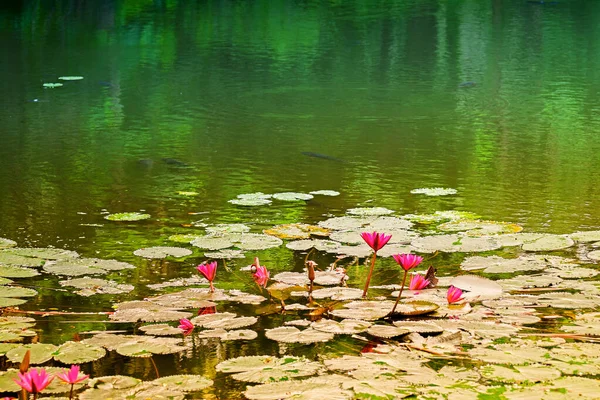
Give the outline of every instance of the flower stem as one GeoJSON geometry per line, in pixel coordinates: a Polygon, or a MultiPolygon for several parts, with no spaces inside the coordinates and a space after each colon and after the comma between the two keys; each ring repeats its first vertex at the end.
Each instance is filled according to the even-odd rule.
{"type": "Polygon", "coordinates": [[[71,384],[70,394],[69,395],[69,399],[71,400],[73,396],[74,386],[74,384],[71,384]]]}
{"type": "Polygon", "coordinates": [[[376,251],[373,256],[369,272],[367,278],[362,296],[364,298],[366,298],[368,290],[370,283],[371,278],[374,270],[374,267],[376,259],[376,251]]]}
{"type": "Polygon", "coordinates": [[[154,360],[153,361],[153,357],[151,355],[150,360],[155,370],[156,376],[157,374],[157,379],[160,378],[159,372],[156,364],[154,360]]]}
{"type": "Polygon", "coordinates": [[[393,314],[401,298],[401,297],[406,280],[407,279],[408,271],[405,270],[404,272],[404,276],[401,287],[399,292],[398,297],[394,305],[390,314],[393,314]]]}

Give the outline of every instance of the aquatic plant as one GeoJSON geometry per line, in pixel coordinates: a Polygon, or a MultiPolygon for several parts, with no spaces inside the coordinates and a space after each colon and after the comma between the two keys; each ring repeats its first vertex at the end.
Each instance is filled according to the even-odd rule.
{"type": "Polygon", "coordinates": [[[394,260],[403,268],[404,272],[403,280],[400,289],[397,299],[392,309],[391,314],[395,312],[397,306],[401,298],[402,292],[406,281],[407,275],[409,270],[414,268],[420,264],[424,259],[420,256],[409,254],[397,254],[393,256],[394,260]]]}
{"type": "Polygon", "coordinates": [[[259,258],[255,256],[254,262],[252,266],[254,271],[253,274],[253,278],[259,287],[264,287],[265,289],[270,277],[268,269],[264,266],[260,265],[259,258]]]}
{"type": "Polygon", "coordinates": [[[363,292],[362,297],[366,298],[370,282],[372,276],[377,255],[377,251],[384,247],[392,237],[391,235],[387,235],[383,233],[379,233],[375,231],[371,233],[365,232],[361,233],[361,236],[366,243],[372,248],[374,252],[369,271],[363,292]]]}
{"type": "Polygon", "coordinates": [[[187,336],[191,334],[194,328],[194,325],[189,319],[183,318],[179,320],[180,325],[178,327],[182,332],[184,336],[187,336]]]}
{"type": "Polygon", "coordinates": [[[430,283],[431,282],[422,275],[418,273],[415,273],[411,278],[409,285],[409,289],[412,290],[421,290],[426,288],[430,283]]]}
{"type": "Polygon", "coordinates": [[[87,379],[90,376],[80,373],[79,365],[72,365],[69,370],[64,370],[64,372],[56,374],[56,377],[66,383],[71,385],[70,393],[69,395],[69,399],[73,398],[74,385],[87,379]]]}
{"type": "Polygon", "coordinates": [[[447,300],[449,304],[454,304],[462,300],[463,300],[463,291],[460,289],[454,286],[450,286],[447,293],[447,300]]]}
{"type": "Polygon", "coordinates": [[[216,275],[217,267],[217,263],[218,262],[214,261],[209,263],[208,262],[204,262],[197,266],[197,270],[209,281],[210,287],[210,291],[212,294],[215,290],[213,283],[216,275]]]}
{"type": "Polygon", "coordinates": [[[18,372],[18,379],[13,380],[30,394],[31,392],[34,396],[34,400],[37,399],[39,393],[45,389],[52,381],[55,377],[52,377],[47,373],[45,369],[41,368],[37,369],[34,368],[24,373],[18,372]]]}

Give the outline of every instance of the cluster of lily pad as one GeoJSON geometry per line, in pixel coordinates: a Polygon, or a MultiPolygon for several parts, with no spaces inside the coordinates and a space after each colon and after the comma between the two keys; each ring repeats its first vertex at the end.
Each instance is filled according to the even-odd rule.
{"type": "MultiPolygon", "coordinates": [[[[191,235],[178,242],[205,249],[208,260],[196,267],[200,277],[178,278],[151,286],[156,290],[183,286],[182,290],[115,304],[116,311],[108,316],[110,321],[129,324],[133,333],[98,333],[79,342],[67,342],[60,346],[31,342],[35,320],[11,315],[0,320],[0,353],[15,364],[30,350],[32,365],[53,361],[74,365],[101,359],[109,351],[124,357],[151,359],[154,354],[169,354],[182,358],[192,357],[191,349],[219,342],[269,340],[279,343],[280,354],[249,354],[220,361],[215,372],[249,384],[243,394],[248,399],[325,398],[401,398],[411,396],[438,399],[471,398],[536,399],[596,398],[600,385],[594,377],[600,373],[600,344],[596,343],[600,326],[600,288],[596,279],[600,257],[600,231],[578,232],[567,235],[522,233],[519,225],[479,219],[470,213],[458,212],[395,216],[393,210],[374,207],[350,209],[345,216],[333,217],[313,225],[293,224],[276,226],[259,233],[242,224],[207,226],[205,235],[191,235]],[[219,289],[216,260],[211,251],[245,253],[284,245],[290,250],[307,253],[304,272],[283,271],[273,275],[256,258],[249,268],[257,288],[249,293],[234,289],[219,289]],[[460,261],[461,276],[436,276],[433,267],[422,273],[412,273],[431,253],[469,253],[460,261]],[[341,337],[358,344],[363,350],[341,356],[325,353],[311,360],[292,354],[303,349],[298,345],[332,342],[341,337]],[[404,275],[391,285],[370,286],[370,271],[376,271],[377,262],[387,264],[386,257],[392,257],[404,275]],[[336,263],[342,257],[370,259],[359,274],[336,263]],[[252,304],[255,315],[244,315],[222,310],[232,303],[252,304]],[[309,256],[317,251],[337,259],[332,265],[321,269],[309,256]],[[363,289],[348,286],[348,275],[364,284],[363,289]],[[273,319],[272,314],[285,311],[282,318],[273,319]],[[509,248],[510,258],[507,253],[488,253],[509,248]],[[577,252],[564,252],[577,244],[577,252]],[[276,319],[282,326],[272,326],[276,319]]],[[[9,239],[0,239],[0,274],[38,274],[36,267],[48,273],[62,274],[66,271],[80,271],[70,276],[107,273],[128,266],[112,261],[80,258],[76,253],[58,249],[20,249],[9,239]]],[[[78,398],[183,398],[186,390],[202,390],[213,383],[207,377],[187,375],[142,383],[130,377],[101,377],[78,398]]],[[[134,253],[143,258],[184,257],[193,254],[191,248],[164,247],[140,249],[134,253]]],[[[100,282],[89,276],[67,280],[64,286],[93,291],[100,282]]],[[[11,379],[19,370],[0,372],[0,390],[18,391],[11,379]]],[[[6,281],[0,292],[12,294],[3,298],[19,299],[14,290],[27,289],[6,281]]],[[[127,289],[104,284],[102,294],[127,289]]]]}

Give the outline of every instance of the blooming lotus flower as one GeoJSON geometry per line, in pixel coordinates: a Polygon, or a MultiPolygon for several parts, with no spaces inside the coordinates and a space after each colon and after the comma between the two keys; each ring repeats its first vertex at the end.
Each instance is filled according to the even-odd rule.
{"type": "Polygon", "coordinates": [[[191,334],[194,328],[194,324],[188,319],[184,318],[180,319],[178,328],[181,329],[184,336],[191,334]]]}
{"type": "Polygon", "coordinates": [[[450,286],[447,293],[447,300],[449,304],[453,304],[463,300],[463,297],[461,297],[463,293],[464,292],[460,289],[454,286],[450,286]]]}
{"type": "Polygon", "coordinates": [[[424,259],[420,256],[412,254],[396,254],[392,256],[397,263],[406,271],[408,271],[413,268],[419,265],[424,259]]]}
{"type": "Polygon", "coordinates": [[[35,394],[39,393],[47,387],[52,381],[55,378],[50,376],[43,368],[36,369],[34,368],[25,373],[18,372],[18,379],[14,379],[15,383],[16,383],[28,392],[35,394]]]}
{"type": "Polygon", "coordinates": [[[213,282],[216,275],[217,265],[217,263],[218,262],[214,261],[209,263],[205,262],[197,266],[197,270],[209,281],[210,287],[210,292],[214,292],[215,288],[214,290],[213,282]]]}
{"type": "Polygon", "coordinates": [[[421,290],[427,288],[427,287],[430,283],[430,281],[418,273],[415,273],[411,278],[409,285],[409,289],[412,290],[421,290]]]}
{"type": "Polygon", "coordinates": [[[370,233],[366,232],[361,232],[361,236],[366,243],[373,249],[375,253],[383,247],[388,243],[392,236],[391,235],[387,235],[383,233],[374,232],[370,233]]]}
{"type": "Polygon", "coordinates": [[[270,275],[268,270],[265,266],[261,266],[258,257],[255,257],[254,262],[252,266],[254,272],[253,275],[254,281],[260,286],[266,288],[270,275]]]}
{"type": "Polygon", "coordinates": [[[66,383],[73,385],[78,383],[88,378],[89,376],[82,373],[80,375],[80,367],[77,365],[72,365],[69,370],[65,370],[61,373],[57,373],[55,376],[66,383]]]}

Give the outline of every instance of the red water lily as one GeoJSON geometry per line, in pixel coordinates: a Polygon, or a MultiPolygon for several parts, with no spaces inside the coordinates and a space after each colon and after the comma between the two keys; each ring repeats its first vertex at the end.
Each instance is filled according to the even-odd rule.
{"type": "Polygon", "coordinates": [[[376,252],[385,246],[391,238],[391,235],[387,235],[383,233],[374,232],[370,233],[366,232],[361,232],[361,236],[366,243],[376,252]]]}
{"type": "Polygon", "coordinates": [[[16,383],[28,392],[33,393],[35,396],[46,388],[52,381],[55,378],[50,376],[43,368],[36,369],[34,368],[25,373],[18,372],[18,379],[13,379],[16,383]]]}
{"type": "Polygon", "coordinates": [[[73,395],[74,385],[85,380],[90,376],[82,373],[80,375],[80,367],[77,365],[72,365],[69,370],[65,370],[61,373],[57,373],[55,376],[64,382],[71,385],[71,389],[69,399],[72,399],[73,395]]]}
{"type": "Polygon", "coordinates": [[[204,262],[197,266],[197,270],[209,281],[210,287],[210,292],[214,292],[215,288],[214,290],[213,282],[215,278],[217,269],[217,263],[218,262],[214,261],[209,263],[205,262],[204,262]]]}
{"type": "Polygon", "coordinates": [[[178,327],[182,332],[184,336],[191,334],[194,328],[194,324],[188,319],[184,318],[179,320],[180,325],[178,327]]]}
{"type": "MultiPolygon", "coordinates": [[[[391,314],[393,314],[401,298],[402,293],[406,282],[407,276],[409,270],[414,268],[420,264],[424,259],[420,256],[409,254],[396,254],[392,256],[397,263],[402,267],[404,271],[404,275],[402,283],[399,292],[398,297],[392,309],[391,314]]],[[[412,284],[412,278],[411,281],[412,284]]],[[[429,282],[426,283],[429,284],[429,282]]]]}
{"type": "Polygon", "coordinates": [[[264,266],[259,265],[256,269],[256,271],[253,275],[254,281],[260,286],[266,288],[266,286],[269,280],[270,276],[268,269],[264,266]]]}
{"type": "Polygon", "coordinates": [[[412,254],[396,254],[392,256],[397,263],[406,271],[414,268],[420,264],[424,259],[420,256],[412,254]]]}
{"type": "Polygon", "coordinates": [[[365,298],[367,294],[373,272],[378,250],[379,250],[383,247],[388,243],[392,236],[382,233],[374,232],[368,233],[370,232],[362,232],[361,236],[366,243],[373,249],[374,253],[363,291],[362,297],[365,298]]]}
{"type": "Polygon", "coordinates": [[[415,273],[411,278],[409,285],[409,289],[412,290],[421,290],[427,288],[430,283],[431,282],[422,275],[418,273],[415,273]]]}
{"type": "Polygon", "coordinates": [[[450,286],[447,293],[447,300],[449,304],[453,304],[463,300],[463,291],[460,289],[454,286],[450,286]]]}

